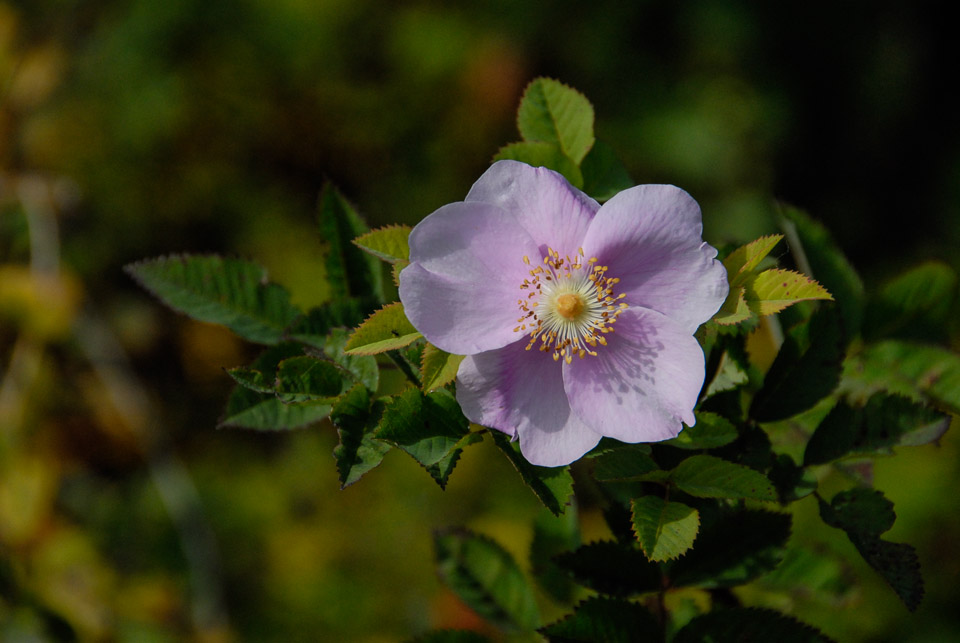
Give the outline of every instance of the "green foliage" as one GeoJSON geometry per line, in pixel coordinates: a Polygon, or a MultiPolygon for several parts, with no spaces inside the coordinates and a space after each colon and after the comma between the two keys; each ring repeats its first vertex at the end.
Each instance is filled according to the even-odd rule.
{"type": "Polygon", "coordinates": [[[597,139],[579,167],[583,177],[583,188],[584,192],[601,202],[608,200],[621,191],[631,187],[635,184],[626,169],[617,157],[612,147],[597,139]]]}
{"type": "Polygon", "coordinates": [[[620,599],[600,597],[593,597],[582,602],[576,606],[574,613],[564,619],[538,630],[550,641],[557,643],[602,641],[610,643],[630,643],[641,640],[658,640],[662,635],[661,629],[649,611],[635,603],[620,599]]]}
{"type": "Polygon", "coordinates": [[[423,336],[413,326],[405,316],[402,303],[395,302],[385,306],[368,317],[350,336],[345,346],[345,353],[352,355],[374,355],[407,346],[423,336]]]}
{"type": "Polygon", "coordinates": [[[555,145],[578,166],[594,144],[593,128],[594,120],[594,112],[591,104],[584,96],[575,90],[555,80],[547,78],[538,78],[528,85],[521,100],[516,122],[524,141],[551,143],[555,145]]]}
{"type": "Polygon", "coordinates": [[[630,544],[608,541],[602,541],[585,545],[571,552],[559,555],[556,559],[557,565],[565,570],[580,584],[602,594],[625,597],[657,591],[663,587],[663,580],[660,568],[656,563],[650,561],[645,554],[630,544]]]}
{"type": "Polygon", "coordinates": [[[911,339],[940,341],[947,338],[947,326],[957,298],[958,280],[956,272],[949,266],[941,262],[930,261],[917,266],[898,276],[869,298],[864,317],[863,332],[864,338],[868,340],[894,336],[911,339]]]}
{"type": "Polygon", "coordinates": [[[126,271],[144,287],[172,308],[200,321],[224,325],[245,339],[253,342],[270,345],[277,344],[300,311],[290,303],[289,295],[285,289],[267,281],[264,269],[250,262],[213,256],[174,255],[126,265],[126,271]]]}
{"type": "Polygon", "coordinates": [[[341,397],[333,407],[330,415],[332,423],[337,427],[339,442],[333,453],[339,473],[339,480],[342,488],[354,483],[363,475],[380,464],[384,456],[390,449],[390,445],[385,442],[374,439],[374,432],[379,422],[385,404],[380,400],[373,401],[367,388],[361,384],[357,384],[341,397]]]}
{"type": "Polygon", "coordinates": [[[665,441],[663,444],[679,448],[692,450],[709,449],[725,445],[735,440],[738,436],[736,428],[730,421],[718,414],[703,411],[696,414],[696,424],[691,427],[685,426],[682,432],[675,438],[665,441]]]}
{"type": "Polygon", "coordinates": [[[279,399],[286,404],[322,400],[330,402],[337,397],[349,386],[349,382],[345,382],[341,374],[341,369],[329,361],[309,356],[297,356],[282,361],[277,365],[276,380],[276,392],[279,399]]]}
{"type": "Polygon", "coordinates": [[[666,500],[651,494],[632,501],[633,528],[644,554],[650,561],[659,562],[675,559],[689,550],[697,537],[700,522],[699,513],[696,509],[680,502],[666,500]]]}
{"type": "Polygon", "coordinates": [[[580,167],[561,150],[555,143],[538,141],[522,141],[508,144],[499,150],[493,160],[513,160],[520,161],[535,167],[547,167],[560,173],[574,186],[580,188],[584,187],[584,179],[580,167]]]}
{"type": "Polygon", "coordinates": [[[542,467],[531,464],[524,459],[517,448],[507,435],[494,429],[491,433],[495,444],[505,455],[520,475],[524,482],[544,505],[548,509],[555,515],[560,515],[565,511],[573,492],[573,480],[567,467],[542,467]]]}
{"type": "Polygon", "coordinates": [[[383,300],[383,275],[380,265],[375,258],[363,252],[352,243],[355,238],[367,232],[368,228],[358,213],[331,184],[326,184],[320,195],[318,205],[318,219],[321,235],[328,245],[326,255],[326,266],[327,276],[333,298],[338,299],[342,297],[373,295],[379,299],[383,300]]]}
{"type": "Polygon", "coordinates": [[[497,626],[507,630],[529,631],[538,627],[540,618],[532,588],[511,555],[494,541],[465,529],[446,529],[435,532],[434,543],[438,572],[445,583],[458,597],[479,614],[497,626]]]}
{"type": "Polygon", "coordinates": [[[562,514],[557,516],[546,510],[539,511],[533,525],[533,537],[530,548],[531,571],[540,588],[555,600],[566,603],[571,600],[576,590],[573,582],[558,562],[562,555],[575,549],[580,545],[579,513],[574,506],[569,508],[562,514]]]}
{"type": "Polygon", "coordinates": [[[430,391],[447,385],[455,380],[460,363],[464,360],[464,356],[450,354],[437,348],[430,343],[425,344],[421,359],[421,374],[422,386],[425,391],[430,391]]]}
{"type": "Polygon", "coordinates": [[[764,500],[775,500],[776,495],[772,485],[765,476],[748,467],[732,463],[710,455],[695,455],[683,460],[670,474],[668,482],[690,495],[706,498],[750,498],[764,500]]]}
{"type": "Polygon", "coordinates": [[[814,628],[795,619],[770,609],[746,608],[735,608],[714,611],[696,618],[679,631],[673,639],[674,643],[720,643],[728,641],[776,641],[780,643],[830,643],[830,639],[814,628]]]}
{"type": "Polygon", "coordinates": [[[779,312],[788,307],[801,301],[818,300],[833,300],[832,296],[821,285],[804,275],[793,271],[778,269],[770,269],[760,273],[748,284],[746,296],[747,302],[751,309],[756,308],[759,315],[764,316],[779,312]]]}
{"type": "Polygon", "coordinates": [[[404,264],[409,261],[409,250],[408,239],[411,229],[408,225],[389,225],[363,234],[352,240],[354,244],[376,257],[391,264],[404,264]]]}

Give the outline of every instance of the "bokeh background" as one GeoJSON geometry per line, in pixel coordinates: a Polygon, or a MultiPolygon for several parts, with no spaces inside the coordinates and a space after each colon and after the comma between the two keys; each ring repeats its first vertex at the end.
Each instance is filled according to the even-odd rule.
{"type": "MultiPolygon", "coordinates": [[[[524,85],[539,74],[555,77],[581,90],[597,108],[597,136],[612,145],[637,181],[682,185],[701,202],[709,241],[744,241],[774,230],[775,198],[803,207],[830,228],[871,289],[920,259],[939,259],[960,268],[960,134],[951,80],[960,54],[952,25],[931,3],[761,3],[736,0],[446,3],[422,0],[0,0],[0,640],[396,641],[438,626],[473,627],[476,619],[441,587],[432,570],[430,532],[439,525],[464,524],[494,536],[525,560],[538,503],[487,443],[470,449],[443,492],[409,459],[397,452],[359,483],[340,492],[331,451],[337,438],[329,423],[295,433],[266,435],[214,429],[231,384],[222,368],[245,364],[256,352],[223,330],[178,317],[137,289],[121,270],[128,261],[174,252],[223,252],[259,260],[306,307],[327,299],[314,202],[325,180],[337,185],[373,225],[416,221],[441,205],[461,198],[501,145],[518,138],[513,117],[524,85]]],[[[911,616],[840,535],[817,523],[815,505],[800,503],[794,536],[834,556],[803,590],[743,597],[787,609],[844,641],[960,641],[955,580],[960,576],[960,517],[956,511],[960,447],[956,427],[941,444],[912,449],[876,465],[876,484],[895,502],[899,519],[889,538],[918,546],[929,591],[923,607],[911,616]]],[[[584,540],[605,535],[595,511],[582,512],[584,540]]]]}

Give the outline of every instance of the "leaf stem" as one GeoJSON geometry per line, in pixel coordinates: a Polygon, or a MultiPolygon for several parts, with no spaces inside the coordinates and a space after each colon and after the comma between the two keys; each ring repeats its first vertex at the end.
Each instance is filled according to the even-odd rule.
{"type": "Polygon", "coordinates": [[[410,364],[402,354],[397,350],[391,350],[386,352],[386,354],[403,373],[412,384],[420,389],[422,385],[410,364]]]}

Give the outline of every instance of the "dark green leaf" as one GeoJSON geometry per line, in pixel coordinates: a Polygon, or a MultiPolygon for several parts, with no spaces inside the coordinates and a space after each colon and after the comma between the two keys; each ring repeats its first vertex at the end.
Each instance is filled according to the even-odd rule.
{"type": "Polygon", "coordinates": [[[425,467],[426,471],[430,474],[439,485],[444,490],[450,475],[458,462],[463,449],[468,446],[482,441],[482,435],[478,433],[469,433],[454,445],[454,447],[449,453],[436,463],[425,467]]]}
{"type": "Polygon", "coordinates": [[[218,426],[270,431],[294,429],[315,423],[327,417],[330,413],[332,406],[327,402],[310,402],[298,404],[286,404],[272,394],[262,394],[243,387],[237,387],[230,396],[224,416],[218,426]]]}
{"type": "Polygon", "coordinates": [[[327,275],[333,300],[344,297],[368,295],[372,293],[379,299],[383,300],[383,274],[381,265],[376,258],[364,252],[352,243],[353,239],[368,231],[367,226],[355,210],[332,185],[326,184],[321,192],[318,204],[318,217],[320,230],[323,240],[327,243],[326,262],[327,275]]]}
{"type": "Polygon", "coordinates": [[[331,411],[331,421],[337,428],[340,440],[333,453],[336,460],[341,488],[348,486],[357,480],[367,472],[380,464],[384,456],[390,449],[389,445],[373,438],[373,433],[382,412],[383,403],[378,399],[371,409],[371,399],[367,388],[361,384],[357,384],[338,400],[331,411]]]}
{"type": "Polygon", "coordinates": [[[287,291],[278,285],[266,281],[266,271],[258,265],[245,261],[215,256],[177,255],[138,262],[126,266],[126,271],[143,286],[172,308],[200,321],[224,325],[242,337],[253,342],[271,345],[280,342],[286,327],[298,317],[300,311],[291,304],[287,291]]]}
{"type": "Polygon", "coordinates": [[[784,643],[830,643],[830,639],[814,628],[793,618],[773,610],[758,608],[733,608],[713,611],[694,619],[676,634],[672,643],[710,643],[747,642],[765,643],[769,642],[784,643]]]}
{"type": "Polygon", "coordinates": [[[776,459],[768,477],[776,488],[781,504],[788,504],[811,494],[818,488],[818,482],[816,476],[808,470],[798,466],[788,454],[780,454],[776,459]]]}
{"type": "Polygon", "coordinates": [[[595,458],[594,478],[599,481],[628,480],[638,480],[659,468],[649,454],[649,448],[645,445],[621,445],[614,449],[599,455],[595,458]]]}
{"type": "Polygon", "coordinates": [[[551,643],[635,643],[639,641],[653,641],[662,640],[662,630],[648,610],[635,603],[620,599],[600,597],[592,597],[578,604],[572,615],[539,630],[551,643]]]}
{"type": "Polygon", "coordinates": [[[695,455],[684,460],[672,471],[669,480],[681,490],[693,496],[709,498],[750,498],[764,500],[776,500],[776,493],[770,481],[762,474],[748,467],[732,463],[710,455],[695,455]]]}
{"type": "Polygon", "coordinates": [[[839,380],[843,350],[840,324],[835,309],[828,307],[820,308],[808,324],[809,344],[804,350],[799,339],[791,335],[786,338],[765,377],[763,386],[757,393],[750,408],[750,416],[762,423],[786,419],[810,408],[833,391],[839,380]]]}
{"type": "Polygon", "coordinates": [[[386,441],[404,450],[425,467],[436,465],[452,454],[462,438],[468,434],[468,423],[452,395],[443,390],[427,394],[412,388],[387,402],[376,435],[378,439],[386,441]]]}
{"type": "Polygon", "coordinates": [[[522,136],[525,141],[547,142],[557,145],[578,166],[594,144],[594,113],[592,105],[582,94],[558,81],[547,78],[537,78],[528,85],[521,100],[517,118],[518,127],[522,136]]]}
{"type": "Polygon", "coordinates": [[[593,146],[582,162],[580,168],[583,178],[583,191],[595,199],[601,202],[608,200],[621,191],[632,187],[634,184],[626,169],[617,157],[612,147],[601,141],[595,141],[593,146]]]}
{"type": "Polygon", "coordinates": [[[930,261],[913,268],[887,284],[868,301],[863,327],[863,335],[868,340],[892,336],[923,340],[941,341],[947,338],[947,325],[957,294],[957,275],[951,267],[941,262],[930,261]]]}
{"type": "Polygon", "coordinates": [[[835,494],[829,505],[821,501],[820,506],[822,518],[828,525],[842,529],[850,534],[878,536],[892,528],[896,518],[892,503],[879,490],[856,488],[835,494]]]}
{"type": "Polygon", "coordinates": [[[331,360],[345,370],[348,378],[364,384],[371,392],[376,391],[379,383],[379,369],[376,360],[373,356],[357,355],[347,355],[344,351],[349,335],[349,331],[342,328],[335,328],[330,331],[323,344],[322,350],[331,360]]]}
{"type": "Polygon", "coordinates": [[[682,503],[665,500],[656,496],[648,495],[632,501],[633,523],[635,533],[645,554],[650,561],[659,562],[677,558],[691,548],[699,530],[699,514],[697,510],[682,503]]]}
{"type": "Polygon", "coordinates": [[[555,563],[555,556],[570,552],[580,545],[579,517],[575,505],[558,517],[544,509],[538,512],[533,527],[533,537],[530,549],[530,557],[532,572],[541,588],[557,601],[565,603],[571,601],[575,587],[569,576],[555,563]]]}
{"type": "Polygon", "coordinates": [[[509,436],[502,432],[495,430],[490,431],[496,445],[507,457],[520,474],[524,482],[550,511],[555,515],[559,515],[563,513],[573,493],[573,480],[567,467],[540,467],[529,463],[511,441],[509,436]]]}
{"type": "Polygon", "coordinates": [[[488,538],[473,533],[465,529],[447,529],[434,532],[434,545],[439,574],[448,587],[477,613],[499,627],[510,630],[528,631],[537,627],[540,618],[532,589],[511,555],[498,544],[488,538]]]}
{"type": "Polygon", "coordinates": [[[575,162],[565,155],[558,145],[548,142],[515,142],[502,147],[494,157],[494,161],[503,160],[516,160],[535,167],[546,167],[561,174],[574,186],[580,188],[583,184],[582,172],[575,162]]]}
{"type": "Polygon", "coordinates": [[[626,597],[662,589],[662,578],[659,566],[655,563],[649,561],[643,553],[630,544],[609,541],[586,544],[575,551],[557,556],[555,560],[558,566],[568,571],[578,583],[600,593],[626,597]]]}
{"type": "Polygon", "coordinates": [[[255,369],[243,367],[227,369],[227,373],[239,384],[253,391],[265,394],[273,394],[275,391],[275,379],[272,373],[267,374],[255,369]]]}
{"type": "Polygon", "coordinates": [[[880,573],[897,594],[910,611],[915,611],[921,603],[924,593],[924,585],[921,573],[919,558],[913,547],[907,544],[890,542],[879,538],[862,538],[855,541],[851,539],[868,564],[880,573]]]}
{"type": "Polygon", "coordinates": [[[697,545],[672,567],[671,580],[677,586],[729,587],[743,584],[775,568],[783,558],[785,546],[790,535],[791,519],[789,514],[752,510],[722,511],[717,515],[702,512],[703,522],[697,545]]]}
{"type": "Polygon", "coordinates": [[[278,366],[276,377],[276,394],[284,403],[293,403],[324,400],[330,402],[344,392],[349,383],[344,381],[339,367],[332,362],[308,356],[298,356],[281,361],[278,366]]]}
{"type": "Polygon", "coordinates": [[[360,324],[368,314],[377,308],[375,301],[369,297],[363,298],[345,298],[325,303],[321,306],[312,308],[304,315],[297,319],[286,331],[287,338],[297,341],[321,350],[325,348],[328,335],[333,328],[352,328],[360,324]]]}
{"type": "Polygon", "coordinates": [[[728,420],[719,414],[701,411],[696,413],[696,424],[691,427],[684,427],[683,431],[675,438],[666,441],[662,444],[684,449],[698,450],[714,448],[728,444],[738,438],[737,428],[728,420]]]}

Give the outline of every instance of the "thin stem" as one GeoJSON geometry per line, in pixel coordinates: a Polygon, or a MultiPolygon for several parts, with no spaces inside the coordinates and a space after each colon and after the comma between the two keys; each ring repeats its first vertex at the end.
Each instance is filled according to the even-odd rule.
{"type": "Polygon", "coordinates": [[[391,350],[386,353],[387,355],[408,379],[411,382],[418,388],[422,386],[419,378],[418,378],[408,360],[397,350],[391,350]]]}

